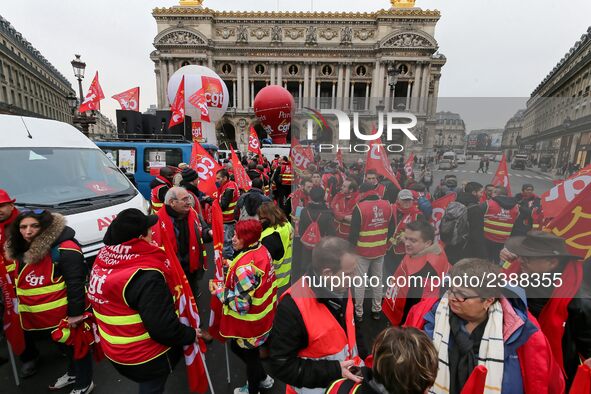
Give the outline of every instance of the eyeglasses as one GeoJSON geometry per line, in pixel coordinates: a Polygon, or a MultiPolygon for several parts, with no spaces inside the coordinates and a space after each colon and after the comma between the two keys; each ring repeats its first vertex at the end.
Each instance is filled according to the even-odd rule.
{"type": "Polygon", "coordinates": [[[191,198],[192,197],[188,196],[186,197],[185,197],[181,199],[176,198],[173,200],[180,201],[187,203],[191,202],[191,198]]]}
{"type": "Polygon", "coordinates": [[[29,213],[31,212],[37,215],[39,215],[45,212],[45,209],[32,209],[34,210],[28,209],[25,209],[21,210],[21,213],[29,213]]]}
{"type": "Polygon", "coordinates": [[[455,289],[449,289],[449,294],[456,300],[461,303],[465,302],[466,300],[470,299],[483,298],[478,295],[472,296],[467,296],[464,294],[455,289]]]}

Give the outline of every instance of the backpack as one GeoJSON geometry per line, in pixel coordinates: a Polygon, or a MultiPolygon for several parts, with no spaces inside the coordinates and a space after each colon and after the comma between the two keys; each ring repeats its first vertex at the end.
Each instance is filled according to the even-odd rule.
{"type": "Polygon", "coordinates": [[[440,223],[439,232],[441,240],[448,246],[459,246],[464,247],[468,239],[469,232],[468,211],[466,206],[458,202],[454,201],[449,204],[445,211],[440,223]]]}
{"type": "Polygon", "coordinates": [[[321,239],[320,228],[318,222],[320,215],[320,213],[315,220],[313,220],[308,210],[308,217],[310,218],[311,222],[306,229],[302,235],[300,239],[301,243],[303,244],[305,248],[310,250],[314,248],[314,247],[321,239]]]}

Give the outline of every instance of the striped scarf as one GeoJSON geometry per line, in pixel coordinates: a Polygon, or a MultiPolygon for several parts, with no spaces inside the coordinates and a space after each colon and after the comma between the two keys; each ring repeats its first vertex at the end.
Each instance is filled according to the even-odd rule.
{"type": "MultiPolygon", "coordinates": [[[[488,308],[488,321],[480,344],[478,365],[483,365],[487,368],[488,372],[486,379],[484,394],[500,394],[502,385],[504,365],[503,315],[502,307],[500,301],[496,301],[488,308]]],[[[448,292],[442,298],[436,310],[433,338],[434,345],[438,351],[439,363],[438,372],[434,386],[429,391],[430,394],[445,394],[449,393],[450,387],[450,373],[448,355],[448,343],[450,335],[450,316],[448,292]]]]}

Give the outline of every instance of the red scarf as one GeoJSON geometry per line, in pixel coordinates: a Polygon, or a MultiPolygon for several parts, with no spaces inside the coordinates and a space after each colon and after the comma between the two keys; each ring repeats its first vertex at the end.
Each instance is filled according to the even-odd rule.
{"type": "MultiPolygon", "coordinates": [[[[200,262],[202,250],[202,246],[198,240],[197,236],[201,237],[201,224],[197,215],[194,209],[191,209],[188,214],[187,218],[189,233],[189,271],[192,273],[196,271],[200,266],[200,262]],[[198,226],[199,234],[196,234],[195,228],[195,224],[198,226]]],[[[165,232],[161,231],[161,226],[153,227],[159,229],[155,233],[155,241],[161,246],[165,245],[161,237],[167,236],[175,254],[178,254],[178,246],[173,222],[165,207],[157,212],[157,215],[164,224],[165,232]]]]}

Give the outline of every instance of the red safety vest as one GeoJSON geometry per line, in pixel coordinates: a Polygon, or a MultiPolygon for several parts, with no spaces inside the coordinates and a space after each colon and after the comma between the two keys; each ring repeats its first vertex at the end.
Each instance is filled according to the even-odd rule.
{"type": "Polygon", "coordinates": [[[237,284],[236,271],[239,267],[251,264],[260,275],[260,282],[251,296],[251,304],[247,314],[241,314],[231,309],[227,304],[223,304],[223,314],[220,324],[220,334],[227,338],[257,338],[266,334],[271,330],[276,309],[277,299],[277,290],[272,259],[267,249],[259,243],[255,248],[239,253],[232,261],[225,280],[225,289],[234,290],[237,284]]]}
{"type": "Polygon", "coordinates": [[[375,190],[382,200],[384,197],[386,188],[385,185],[380,183],[380,184],[377,185],[374,190],[375,190]]]}
{"type": "Polygon", "coordinates": [[[151,205],[154,212],[157,212],[163,206],[164,202],[159,199],[158,195],[161,188],[165,187],[169,188],[173,186],[172,185],[169,181],[164,178],[160,176],[156,176],[156,179],[161,180],[162,184],[155,186],[151,191],[151,205]]]}
{"type": "Polygon", "coordinates": [[[231,201],[226,209],[222,211],[223,219],[224,223],[231,223],[235,221],[234,217],[234,213],[237,202],[239,198],[239,189],[237,185],[234,181],[228,181],[221,186],[218,192],[218,200],[221,206],[222,197],[227,189],[232,189],[232,193],[233,193],[231,201]]]}
{"type": "Polygon", "coordinates": [[[291,164],[287,163],[283,163],[285,164],[282,164],[280,170],[280,174],[281,184],[284,186],[291,186],[292,183],[294,178],[291,164]]]}
{"type": "Polygon", "coordinates": [[[381,200],[367,200],[362,201],[357,204],[361,219],[361,226],[359,230],[359,235],[356,246],[356,252],[361,256],[368,258],[377,258],[385,255],[388,247],[388,229],[392,216],[392,210],[391,206],[387,201],[381,200]]]}
{"type": "MultiPolygon", "coordinates": [[[[298,357],[307,359],[344,361],[354,359],[358,365],[362,362],[358,355],[353,310],[353,304],[350,291],[349,292],[345,314],[346,326],[346,332],[323,303],[318,302],[314,293],[305,282],[300,279],[285,292],[282,297],[286,294],[290,294],[302,317],[308,335],[308,343],[306,347],[298,351],[298,357]]],[[[309,389],[295,389],[287,385],[286,394],[323,393],[325,388],[309,389]]]]}
{"type": "Polygon", "coordinates": [[[484,216],[484,235],[486,239],[496,243],[504,243],[510,236],[515,222],[519,213],[519,208],[516,206],[509,210],[503,208],[494,200],[489,200],[487,203],[487,209],[484,216]]]}
{"type": "Polygon", "coordinates": [[[98,327],[102,349],[107,357],[118,364],[131,365],[143,364],[166,352],[170,348],[152,339],[144,325],[138,311],[129,307],[124,296],[125,288],[139,270],[152,270],[162,273],[168,285],[172,283],[169,276],[169,270],[165,265],[167,258],[165,252],[159,248],[137,238],[120,245],[108,246],[102,248],[98,254],[91,273],[88,292],[88,297],[92,306],[98,327]],[[138,249],[140,253],[129,253],[126,249],[131,247],[138,249]]]}
{"type": "Polygon", "coordinates": [[[339,238],[348,239],[350,232],[350,222],[344,221],[344,216],[352,215],[354,209],[359,200],[359,192],[355,192],[348,195],[341,193],[336,194],[331,203],[331,207],[335,216],[336,234],[339,238]]]}
{"type": "MultiPolygon", "coordinates": [[[[62,319],[67,318],[67,302],[66,283],[62,276],[54,277],[54,265],[50,251],[38,262],[25,265],[18,275],[16,282],[16,292],[19,303],[18,308],[22,329],[27,330],[42,330],[57,327],[62,319]]],[[[76,251],[82,253],[80,248],[74,241],[68,240],[60,244],[58,248],[76,251]]]]}
{"type": "Polygon", "coordinates": [[[409,212],[405,213],[401,211],[396,204],[392,204],[393,210],[393,217],[396,222],[395,230],[390,243],[394,246],[394,253],[401,255],[406,254],[406,251],[402,236],[405,230],[407,224],[413,222],[417,220],[420,213],[419,209],[413,205],[409,212]],[[398,213],[402,213],[401,217],[398,213]]]}

